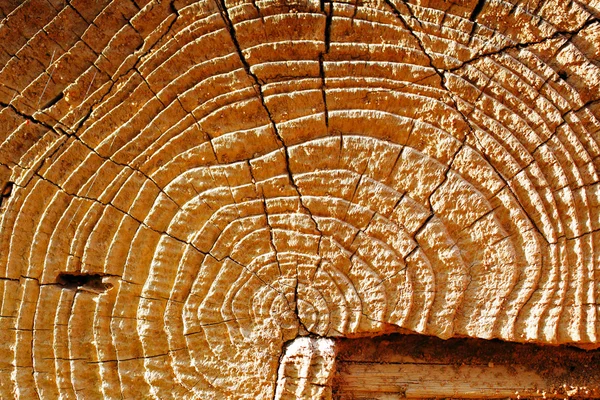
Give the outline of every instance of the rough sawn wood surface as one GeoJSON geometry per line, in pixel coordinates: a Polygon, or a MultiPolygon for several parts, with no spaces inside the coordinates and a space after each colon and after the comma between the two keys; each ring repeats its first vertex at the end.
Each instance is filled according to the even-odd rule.
{"type": "Polygon", "coordinates": [[[326,338],[372,336],[400,329],[447,339],[454,336],[595,347],[600,343],[600,102],[600,2],[596,0],[501,1],[299,0],[0,0],[0,399],[119,398],[273,399],[283,345],[301,335],[326,338]]]}

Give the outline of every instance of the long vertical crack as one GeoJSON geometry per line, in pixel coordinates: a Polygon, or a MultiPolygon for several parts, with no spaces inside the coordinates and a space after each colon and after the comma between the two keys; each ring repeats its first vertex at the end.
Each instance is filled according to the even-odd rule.
{"type": "MultiPolygon", "coordinates": [[[[429,206],[431,214],[435,214],[431,202],[431,198],[436,192],[447,180],[448,176],[456,157],[460,152],[464,146],[467,140],[467,136],[470,134],[474,135],[473,129],[467,118],[460,110],[454,97],[446,84],[446,78],[443,71],[436,67],[431,56],[427,51],[420,37],[413,31],[405,18],[402,14],[392,2],[391,0],[385,0],[385,2],[393,11],[396,16],[403,26],[417,42],[418,45],[423,54],[427,57],[429,65],[439,77],[441,86],[449,97],[450,101],[452,101],[454,108],[460,115],[462,120],[466,123],[469,128],[469,132],[466,134],[459,147],[454,153],[444,172],[444,178],[434,189],[431,193],[428,199],[429,206]]],[[[408,3],[406,6],[411,18],[417,20],[413,14],[408,3]]]]}
{"type": "Polygon", "coordinates": [[[321,80],[322,100],[323,98],[325,120],[326,128],[329,129],[329,115],[327,103],[326,83],[324,65],[324,58],[330,52],[331,36],[331,29],[333,14],[333,1],[328,1],[326,5],[325,0],[320,1],[321,12],[326,15],[326,20],[324,34],[324,41],[325,49],[319,56],[319,67],[321,80]]]}
{"type": "MultiPolygon", "coordinates": [[[[224,0],[216,0],[221,16],[227,28],[239,58],[242,63],[246,73],[253,81],[256,94],[260,101],[262,107],[265,111],[276,137],[277,142],[284,151],[286,170],[290,184],[297,194],[300,206],[306,213],[313,223],[315,228],[319,234],[319,249],[323,234],[319,228],[318,224],[310,210],[304,203],[301,192],[294,179],[290,166],[290,157],[289,150],[284,141],[279,131],[271,113],[265,101],[262,84],[256,75],[252,70],[251,67],[243,53],[242,49],[238,40],[234,25],[230,17],[224,0]]],[[[298,308],[298,274],[296,274],[295,303],[295,311],[297,320],[300,326],[308,332],[310,332],[301,320],[298,308]]],[[[269,215],[266,215],[267,220],[269,215]]]]}

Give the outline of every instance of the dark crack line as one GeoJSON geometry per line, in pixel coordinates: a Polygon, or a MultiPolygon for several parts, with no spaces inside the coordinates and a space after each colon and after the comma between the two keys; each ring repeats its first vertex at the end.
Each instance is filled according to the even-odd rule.
{"type": "MultiPolygon", "coordinates": [[[[321,10],[326,16],[326,20],[324,34],[324,43],[325,47],[324,51],[319,54],[319,66],[321,82],[322,99],[324,106],[325,123],[327,130],[329,127],[329,113],[327,104],[326,81],[324,66],[324,59],[329,54],[331,41],[331,28],[333,16],[333,2],[329,0],[326,8],[326,0],[320,0],[320,6],[321,10]]],[[[355,8],[355,14],[356,12],[356,6],[355,8]]]]}
{"type": "MultiPolygon", "coordinates": [[[[434,64],[433,60],[430,55],[426,50],[426,48],[421,39],[415,33],[402,15],[392,2],[391,0],[385,0],[386,4],[391,7],[398,19],[406,30],[410,33],[417,42],[420,49],[427,58],[430,66],[440,78],[440,84],[447,94],[454,105],[454,107],[461,116],[464,122],[469,126],[471,135],[473,131],[466,116],[461,112],[455,99],[452,93],[446,85],[446,79],[444,73],[445,71],[437,68],[434,64]]],[[[461,145],[453,157],[451,162],[449,164],[450,168],[456,156],[460,151],[466,142],[467,140],[468,132],[464,138],[461,145]]],[[[409,5],[406,5],[408,11],[413,19],[420,23],[420,21],[416,18],[415,18],[409,5]]],[[[444,174],[447,176],[448,171],[444,174]]]]}
{"type": "MultiPolygon", "coordinates": [[[[72,130],[73,134],[77,134],[82,129],[84,125],[87,121],[92,115],[95,110],[95,107],[104,103],[105,99],[112,94],[112,90],[117,82],[121,79],[122,76],[118,77],[116,81],[109,77],[110,85],[107,91],[94,103],[89,105],[89,109],[85,115],[77,122],[75,126],[72,130]]],[[[96,70],[93,78],[94,80],[98,71],[101,71],[94,63],[93,66],[96,70]]],[[[89,87],[88,88],[88,93],[93,83],[93,81],[93,79],[89,87]]],[[[86,96],[81,102],[84,103],[87,97],[87,91],[86,96]]],[[[99,89],[103,86],[101,86],[97,89],[99,89]]],[[[95,93],[93,91],[92,95],[95,93]]],[[[126,75],[127,73],[123,74],[126,75]]]]}
{"type": "MultiPolygon", "coordinates": [[[[143,175],[146,179],[154,184],[158,190],[179,207],[181,207],[170,195],[148,175],[144,172],[135,168],[129,164],[123,163],[116,161],[110,157],[102,155],[88,144],[76,135],[74,133],[70,134],[61,130],[58,130],[54,127],[41,121],[37,120],[33,117],[18,111],[13,105],[0,102],[0,105],[11,109],[20,116],[30,122],[40,125],[59,136],[65,136],[68,138],[72,138],[80,143],[90,151],[103,160],[111,162],[116,165],[124,168],[128,168],[143,175]]],[[[54,156],[68,141],[67,139],[54,151],[48,159],[54,156]]],[[[38,172],[46,161],[44,160],[34,173],[39,176],[38,172]]],[[[24,187],[28,185],[23,185],[20,187],[24,187]]]]}
{"type": "Polygon", "coordinates": [[[599,21],[595,18],[591,17],[580,26],[574,30],[556,31],[551,36],[540,39],[540,40],[528,42],[520,42],[487,52],[483,52],[474,57],[463,62],[460,65],[444,70],[448,72],[453,72],[477,61],[483,58],[490,57],[512,50],[516,50],[525,49],[532,46],[542,44],[548,41],[563,38],[570,40],[564,35],[575,35],[577,34],[594,23],[599,21]]]}
{"type": "MultiPolygon", "coordinates": [[[[190,246],[201,254],[206,255],[209,253],[204,252],[196,247],[193,243],[189,242],[174,236],[167,232],[158,230],[148,225],[143,221],[137,218],[126,211],[118,207],[111,202],[104,202],[94,198],[69,192],[56,183],[35,172],[35,176],[55,187],[62,192],[73,198],[90,201],[101,205],[105,207],[112,207],[123,214],[131,218],[140,225],[160,235],[166,236],[180,243],[190,246]]],[[[23,187],[15,184],[16,186],[23,187]]]]}
{"type": "MultiPolygon", "coordinates": [[[[480,142],[475,129],[467,115],[464,114],[458,107],[458,103],[453,92],[451,92],[443,83],[444,87],[448,92],[454,103],[457,111],[468,126],[470,130],[470,134],[479,145],[481,149],[484,149],[480,142]]],[[[506,186],[512,193],[512,189],[507,180],[502,177],[501,173],[494,168],[492,163],[485,151],[480,152],[486,161],[493,169],[503,182],[504,186],[497,191],[499,192],[506,186]]],[[[472,271],[473,265],[467,266],[468,272],[466,275],[468,282],[463,292],[463,294],[468,292],[470,286],[473,281],[472,271]]],[[[548,241],[542,233],[540,229],[527,213],[525,213],[531,224],[534,228],[547,243],[548,241]]],[[[458,313],[464,305],[465,296],[464,295],[460,297],[460,301],[456,306],[455,313],[458,313]]],[[[449,165],[450,168],[454,162],[456,156],[467,142],[468,138],[466,135],[465,140],[458,150],[455,154],[452,161],[449,165]]],[[[515,284],[511,288],[509,293],[505,296],[501,306],[502,309],[505,303],[513,292],[516,286],[515,284]]],[[[493,78],[493,75],[486,84],[486,87],[493,78]]],[[[475,106],[469,114],[469,115],[475,110],[475,106]]],[[[448,171],[446,171],[446,179],[443,181],[446,181],[448,171]]],[[[549,138],[542,144],[544,144],[551,138],[549,138]]],[[[514,193],[512,194],[518,199],[514,193]]],[[[434,191],[431,195],[436,192],[434,191]]],[[[494,325],[494,330],[496,329],[494,325]]],[[[483,93],[482,89],[481,93],[483,93]]],[[[431,208],[431,201],[430,206],[431,208]]]]}
{"type": "Polygon", "coordinates": [[[22,112],[17,109],[13,104],[8,104],[0,101],[0,106],[5,108],[9,108],[19,116],[24,119],[34,124],[42,126],[47,129],[59,135],[65,135],[70,136],[68,133],[57,127],[55,127],[45,122],[39,120],[32,116],[22,112]]]}
{"type": "MultiPolygon", "coordinates": [[[[257,272],[253,271],[247,266],[239,262],[232,258],[228,255],[219,260],[213,255],[209,253],[210,257],[211,256],[220,262],[226,261],[230,261],[244,270],[248,273],[253,276],[261,282],[283,298],[286,302],[290,310],[293,310],[289,303],[285,294],[285,293],[273,287],[273,286],[258,275],[257,272]]],[[[297,319],[299,326],[305,327],[299,317],[299,314],[296,313],[297,319]]],[[[295,299],[296,310],[297,312],[297,296],[295,299]]],[[[295,290],[297,290],[297,286],[296,284],[295,290]]]]}
{"type": "MultiPolygon", "coordinates": [[[[429,60],[429,64],[436,72],[440,78],[440,84],[449,96],[454,105],[454,107],[469,128],[469,131],[465,137],[459,148],[454,155],[446,170],[444,179],[431,193],[428,200],[431,213],[435,215],[431,202],[431,198],[434,194],[447,180],[447,178],[455,159],[467,142],[469,133],[479,144],[482,150],[486,148],[481,145],[475,133],[475,129],[469,119],[460,109],[453,92],[447,87],[445,74],[456,70],[480,58],[493,55],[493,54],[483,54],[454,68],[447,70],[441,70],[434,66],[432,58],[426,50],[421,40],[412,30],[402,15],[390,0],[384,0],[390,6],[402,24],[411,34],[417,41],[421,50],[429,60]]],[[[516,44],[513,48],[521,48],[529,46],[533,44],[538,44],[565,33],[565,32],[557,32],[550,38],[546,38],[536,43],[516,44]]],[[[542,234],[540,228],[530,219],[531,223],[540,234],[545,241],[548,242],[547,238],[542,234]]],[[[589,20],[576,30],[577,33],[588,25],[595,21],[589,20]]],[[[414,16],[408,4],[407,8],[412,18],[419,22],[414,16]]],[[[512,47],[506,47],[496,52],[495,54],[504,52],[512,47]]],[[[483,151],[484,159],[491,165],[489,158],[488,158],[483,151]]],[[[510,188],[507,181],[501,176],[506,186],[510,188]]],[[[419,229],[424,228],[428,221],[426,221],[419,229]]],[[[416,238],[417,233],[416,231],[412,239],[416,238]]],[[[494,169],[499,176],[502,175],[494,169]]],[[[428,220],[434,216],[431,214],[428,220]]],[[[550,139],[549,137],[544,143],[550,139]]]]}
{"type": "MultiPolygon", "coordinates": [[[[249,65],[243,54],[235,36],[235,31],[226,9],[224,1],[221,0],[220,10],[223,17],[228,25],[233,40],[241,60],[249,76],[253,78],[258,89],[257,93],[264,108],[268,116],[277,138],[284,150],[286,161],[286,166],[291,185],[293,186],[297,193],[301,207],[305,209],[315,225],[316,230],[320,229],[309,209],[303,203],[301,193],[294,180],[290,169],[289,156],[288,150],[279,132],[270,112],[265,103],[262,86],[258,78],[252,73],[249,65]]],[[[329,8],[327,14],[327,19],[325,33],[325,52],[319,56],[320,72],[321,77],[323,98],[325,109],[325,118],[326,126],[329,126],[328,112],[326,99],[324,65],[323,67],[324,56],[328,53],[329,49],[331,19],[333,12],[333,4],[329,1],[329,8]]],[[[486,54],[482,54],[475,58],[464,63],[457,67],[445,71],[453,71],[463,67],[467,64],[475,61],[481,58],[490,56],[507,51],[513,48],[521,48],[540,43],[562,35],[577,33],[587,25],[595,21],[595,18],[587,22],[580,29],[575,32],[557,32],[551,37],[538,42],[526,43],[509,46],[497,51],[486,54]]],[[[445,81],[445,76],[439,69],[434,66],[433,61],[431,57],[426,50],[419,37],[410,29],[408,24],[389,0],[385,0],[396,12],[398,16],[405,26],[416,39],[423,52],[429,60],[431,66],[441,78],[441,84],[450,95],[456,106],[457,102],[452,93],[446,86],[445,81]]],[[[142,225],[158,233],[167,235],[173,239],[189,245],[195,248],[192,244],[176,238],[165,232],[158,231],[146,225],[129,214],[110,203],[104,203],[99,200],[68,193],[58,185],[40,176],[36,171],[35,175],[42,179],[47,181],[60,188],[66,193],[76,198],[81,198],[100,203],[106,206],[110,205],[132,218],[142,225]]],[[[414,237],[426,226],[433,216],[433,209],[431,203],[431,196],[447,181],[448,176],[456,157],[461,151],[467,139],[466,135],[464,140],[454,155],[446,170],[444,179],[431,193],[429,197],[429,205],[432,213],[415,233],[414,237]]],[[[170,199],[179,206],[176,202],[167,195],[151,178],[127,164],[120,164],[108,157],[101,156],[84,142],[73,134],[60,131],[70,137],[74,137],[89,149],[102,158],[113,162],[118,165],[130,168],[135,171],[139,172],[152,182],[170,199]]],[[[11,104],[7,105],[0,103],[1,106],[9,107],[19,115],[27,120],[43,126],[51,131],[56,133],[59,129],[20,112],[11,104]]],[[[88,114],[82,121],[77,130],[82,127],[84,123],[90,116],[93,112],[94,106],[102,103],[104,99],[111,91],[115,83],[114,81],[106,94],[99,101],[92,105],[88,114]]],[[[476,141],[479,142],[477,135],[473,134],[474,129],[466,116],[456,107],[457,110],[471,129],[470,133],[474,136],[476,141]]],[[[483,3],[479,1],[470,18],[472,20],[476,20],[478,13],[476,8],[480,7],[479,12],[483,3]]],[[[299,317],[298,310],[298,279],[295,287],[296,295],[296,313],[299,317]]],[[[268,217],[266,207],[266,201],[263,192],[262,196],[263,204],[268,225],[268,217]]],[[[552,135],[536,148],[532,154],[540,147],[550,140],[555,135],[556,130],[552,135]]],[[[137,64],[132,68],[145,80],[141,73],[136,69],[137,64]]],[[[64,141],[53,153],[62,148],[67,141],[64,141]]],[[[173,23],[178,18],[175,19],[166,31],[165,34],[169,32],[173,23]]],[[[412,18],[419,22],[412,14],[410,7],[408,9],[412,18]]],[[[323,12],[325,8],[324,1],[321,6],[323,12]]],[[[272,230],[271,231],[271,245],[273,245],[272,230]]],[[[283,348],[280,362],[285,352],[283,348]]],[[[301,325],[304,327],[302,321],[298,318],[301,325]]],[[[410,255],[419,245],[409,253],[410,255]]],[[[323,234],[319,231],[322,239],[323,234]]],[[[200,253],[206,254],[202,252],[196,248],[200,253]]],[[[484,157],[489,161],[483,152],[484,157]]],[[[160,42],[160,37],[156,43],[160,42]]],[[[568,37],[566,42],[569,43],[568,37]]]]}
{"type": "Polygon", "coordinates": [[[312,333],[310,329],[304,324],[304,322],[300,316],[301,315],[299,309],[299,303],[300,299],[298,293],[298,289],[300,284],[298,266],[297,261],[295,266],[296,270],[296,276],[295,274],[296,283],[294,289],[294,312],[296,316],[296,319],[298,323],[300,328],[302,329],[308,334],[312,333]]]}
{"type": "MultiPolygon", "coordinates": [[[[498,171],[493,166],[492,160],[488,156],[486,151],[477,134],[473,135],[474,140],[481,150],[480,153],[486,161],[494,170],[498,176],[503,182],[504,185],[494,193],[492,197],[497,195],[500,191],[507,187],[517,200],[518,198],[512,189],[510,183],[518,175],[537,162],[534,156],[539,150],[549,142],[556,137],[560,128],[568,123],[564,118],[569,114],[576,113],[600,100],[591,100],[576,109],[571,109],[566,111],[561,114],[562,121],[548,137],[535,147],[530,153],[534,159],[529,162],[510,177],[506,178],[498,171]]],[[[480,93],[472,104],[473,108],[468,115],[464,115],[457,107],[457,109],[463,116],[465,121],[470,127],[473,132],[476,130],[468,117],[477,109],[476,102],[483,96],[485,91],[491,82],[496,82],[492,80],[496,75],[492,75],[481,90],[480,88],[480,93]]],[[[547,244],[556,244],[543,234],[540,227],[526,214],[532,226],[539,234],[547,244]]],[[[538,97],[541,96],[541,90],[553,76],[548,76],[538,90],[538,97]]],[[[457,103],[453,93],[449,91],[450,97],[451,95],[456,105],[457,103]]],[[[562,45],[568,44],[570,39],[566,37],[567,41],[562,45]]],[[[566,236],[562,234],[560,237],[566,236]]]]}
{"type": "MultiPolygon", "coordinates": [[[[447,69],[441,69],[434,66],[431,56],[422,42],[412,29],[405,18],[391,0],[384,0],[402,24],[417,41],[421,50],[429,60],[431,66],[438,74],[443,79],[441,71],[448,72],[453,72],[480,59],[493,56],[514,49],[523,49],[534,45],[541,44],[553,39],[564,38],[570,43],[570,38],[565,37],[565,35],[575,35],[591,25],[599,21],[596,17],[591,16],[577,28],[570,30],[557,31],[550,36],[536,41],[516,43],[512,45],[506,46],[499,49],[481,53],[455,67],[447,69]]],[[[406,6],[411,18],[421,25],[421,21],[415,17],[409,4],[406,3],[406,0],[402,0],[406,6]]],[[[480,6],[481,0],[480,0],[470,17],[477,17],[481,11],[476,9],[480,6]]],[[[471,40],[473,36],[473,32],[471,32],[471,40]]],[[[444,83],[441,84],[447,90],[444,83]]],[[[472,20],[475,26],[477,23],[472,20]]]]}
{"type": "MultiPolygon", "coordinates": [[[[297,193],[300,207],[305,211],[313,223],[320,236],[319,243],[322,240],[323,234],[320,230],[319,226],[310,210],[304,203],[301,192],[294,179],[290,166],[290,157],[289,150],[279,132],[276,124],[269,109],[266,105],[262,85],[259,79],[252,71],[249,63],[244,55],[238,40],[234,25],[230,17],[224,0],[216,0],[221,16],[227,28],[239,58],[242,63],[247,75],[254,81],[255,91],[261,103],[262,107],[265,111],[276,136],[276,140],[284,151],[285,160],[288,177],[290,184],[297,193]]],[[[298,280],[296,281],[296,314],[299,324],[305,328],[298,312],[297,304],[298,304],[297,292],[298,280]]]]}
{"type": "MultiPolygon", "coordinates": [[[[559,128],[567,123],[566,121],[562,121],[548,138],[543,141],[531,152],[532,160],[522,167],[514,174],[510,177],[506,178],[498,171],[493,166],[492,160],[488,157],[485,146],[481,142],[476,134],[472,136],[481,150],[479,153],[494,170],[497,175],[503,182],[503,186],[494,193],[492,197],[494,197],[504,189],[507,188],[520,205],[519,196],[515,193],[511,184],[517,176],[523,173],[534,164],[538,162],[534,156],[542,147],[547,145],[557,134],[559,128]]],[[[548,239],[541,229],[528,213],[525,214],[530,223],[533,228],[547,244],[554,244],[558,243],[548,239]]],[[[471,125],[470,121],[467,122],[471,125]]]]}
{"type": "MultiPolygon", "coordinates": [[[[178,95],[175,99],[178,103],[181,108],[190,116],[191,116],[194,121],[194,123],[198,129],[205,137],[210,146],[215,160],[219,160],[218,159],[217,153],[214,146],[213,140],[207,132],[205,132],[197,118],[194,114],[194,109],[188,110],[181,101],[178,95]]],[[[234,162],[226,163],[219,162],[219,165],[231,165],[239,161],[234,162]]]]}
{"type": "Polygon", "coordinates": [[[477,18],[480,14],[486,2],[485,0],[478,0],[478,1],[472,12],[469,17],[470,21],[474,22],[474,26],[475,26],[475,22],[477,18]]]}
{"type": "Polygon", "coordinates": [[[141,170],[133,167],[129,164],[119,162],[113,159],[109,156],[104,156],[99,153],[85,142],[75,135],[69,136],[72,137],[86,147],[90,151],[103,160],[111,162],[116,165],[125,168],[127,168],[135,172],[138,172],[154,185],[157,189],[176,205],[181,209],[181,205],[177,202],[153,179],[147,174],[141,170]]]}
{"type": "MultiPolygon", "coordinates": [[[[139,56],[137,61],[133,67],[123,73],[115,79],[110,78],[111,85],[106,92],[100,99],[90,106],[90,110],[78,123],[74,130],[68,129],[64,129],[59,126],[53,126],[34,117],[20,111],[13,105],[0,102],[0,106],[11,109],[18,115],[28,121],[44,127],[49,130],[60,136],[62,135],[73,138],[81,143],[89,150],[102,159],[113,163],[124,168],[128,168],[141,174],[148,180],[152,182],[158,189],[162,193],[170,200],[179,207],[182,207],[156,183],[152,178],[142,171],[128,164],[120,163],[114,160],[109,156],[103,156],[78,136],[79,132],[85,123],[91,116],[95,110],[95,106],[103,103],[107,96],[112,95],[112,90],[116,83],[130,72],[135,71],[148,86],[150,90],[152,90],[146,81],[144,76],[138,71],[138,67],[144,57],[152,51],[171,30],[173,26],[179,17],[179,13],[174,6],[174,1],[171,1],[171,9],[176,16],[165,30],[165,31],[144,53],[139,56]]],[[[38,173],[45,162],[44,160],[34,172],[34,174],[40,176],[38,173]]],[[[66,141],[51,155],[53,156],[67,143],[66,141]]],[[[96,68],[96,72],[100,70],[98,67],[92,64],[96,68]]],[[[63,125],[58,120],[58,124],[63,125]]],[[[164,105],[161,100],[156,98],[164,105]]]]}
{"type": "Polygon", "coordinates": [[[262,205],[266,223],[269,230],[270,240],[270,246],[272,250],[275,255],[277,265],[280,276],[284,276],[283,275],[281,267],[278,256],[278,253],[275,246],[275,242],[274,237],[273,228],[270,222],[269,217],[268,211],[266,203],[266,199],[262,186],[259,191],[257,184],[250,161],[246,161],[251,177],[253,183],[256,191],[261,197],[261,203],[262,205]]]}
{"type": "MultiPolygon", "coordinates": [[[[140,73],[138,69],[144,57],[151,53],[153,49],[157,46],[166,35],[170,33],[172,28],[180,16],[174,5],[175,0],[173,0],[170,7],[175,17],[171,22],[164,32],[144,53],[139,55],[138,59],[134,65],[129,69],[122,72],[118,77],[109,77],[111,84],[107,91],[100,99],[90,106],[88,113],[82,118],[74,129],[73,134],[78,134],[79,131],[91,116],[95,110],[95,107],[102,104],[107,96],[111,94],[112,90],[116,83],[130,72],[135,71],[146,83],[151,91],[152,90],[146,81],[144,76],[140,73]]],[[[102,71],[94,63],[93,65],[98,71],[102,71]]],[[[128,20],[128,24],[130,24],[128,20]]]]}
{"type": "MultiPolygon", "coordinates": [[[[30,178],[21,185],[16,185],[19,187],[26,187],[30,183],[33,176],[38,174],[45,164],[47,160],[50,160],[64,148],[68,140],[69,135],[64,132],[58,132],[51,126],[35,119],[31,116],[20,112],[11,104],[5,104],[0,101],[0,105],[11,109],[19,116],[27,121],[44,127],[50,132],[51,132],[58,136],[56,140],[50,147],[62,139],[62,141],[51,153],[39,161],[36,161],[32,167],[25,167],[17,163],[13,164],[27,171],[33,170],[30,178]],[[38,166],[34,165],[39,162],[38,166]]],[[[5,165],[12,171],[11,167],[5,164],[0,163],[1,165],[5,165]]]]}
{"type": "Polygon", "coordinates": [[[264,15],[263,15],[261,10],[259,6],[256,4],[256,0],[250,0],[253,7],[257,12],[257,13],[263,24],[265,23],[264,15]]]}

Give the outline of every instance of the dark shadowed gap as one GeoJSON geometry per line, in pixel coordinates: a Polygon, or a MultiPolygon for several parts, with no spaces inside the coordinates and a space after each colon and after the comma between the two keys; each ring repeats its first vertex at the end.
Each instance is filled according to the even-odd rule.
{"type": "Polygon", "coordinates": [[[4,186],[1,193],[1,197],[8,197],[11,195],[14,183],[12,182],[7,182],[4,186]]]}
{"type": "Polygon", "coordinates": [[[340,339],[337,343],[336,371],[333,383],[333,399],[356,399],[445,398],[562,398],[579,399],[600,398],[600,350],[585,350],[567,345],[559,346],[512,343],[495,340],[460,338],[445,340],[429,336],[393,334],[374,338],[340,339]]]}
{"type": "Polygon", "coordinates": [[[82,288],[102,292],[110,289],[114,286],[109,283],[103,283],[102,278],[107,275],[97,274],[73,273],[63,272],[57,276],[56,282],[68,289],[77,289],[82,288]]]}
{"type": "Polygon", "coordinates": [[[470,21],[474,22],[480,14],[483,9],[485,2],[485,0],[479,0],[476,5],[471,14],[469,18],[470,21]]]}
{"type": "Polygon", "coordinates": [[[43,110],[48,109],[54,105],[64,97],[64,93],[62,92],[50,100],[40,108],[43,110]]]}
{"type": "Polygon", "coordinates": [[[7,182],[4,186],[0,192],[0,205],[1,207],[5,199],[9,198],[12,193],[13,188],[14,184],[13,182],[7,182]]]}
{"type": "Polygon", "coordinates": [[[566,80],[568,79],[568,75],[566,71],[560,70],[562,71],[558,71],[558,74],[561,79],[566,80]]]}

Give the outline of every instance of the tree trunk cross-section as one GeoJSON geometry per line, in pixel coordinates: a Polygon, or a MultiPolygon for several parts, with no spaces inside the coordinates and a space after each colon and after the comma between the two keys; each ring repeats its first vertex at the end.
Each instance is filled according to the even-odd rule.
{"type": "Polygon", "coordinates": [[[596,0],[428,0],[153,0],[0,0],[0,399],[92,399],[259,399],[331,397],[336,338],[374,337],[398,330],[443,338],[461,337],[594,348],[600,346],[600,2],[596,0]]]}

